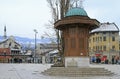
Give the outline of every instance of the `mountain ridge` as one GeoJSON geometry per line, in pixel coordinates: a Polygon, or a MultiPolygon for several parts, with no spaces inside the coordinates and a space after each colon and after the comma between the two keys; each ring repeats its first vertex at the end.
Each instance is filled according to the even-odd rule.
{"type": "MultiPolygon", "coordinates": [[[[34,44],[35,43],[35,39],[30,38],[26,37],[16,36],[14,36],[16,42],[17,41],[19,43],[26,44],[30,43],[34,44]]],[[[45,38],[41,39],[36,39],[37,43],[51,43],[52,41],[56,41],[56,39],[52,38],[45,38]]],[[[3,39],[3,36],[0,36],[0,43],[3,39]]],[[[8,37],[9,39],[9,36],[8,37]]]]}

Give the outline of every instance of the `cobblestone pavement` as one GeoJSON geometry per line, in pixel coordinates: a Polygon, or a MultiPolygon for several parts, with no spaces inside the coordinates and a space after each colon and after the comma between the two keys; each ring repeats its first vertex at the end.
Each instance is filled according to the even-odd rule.
{"type": "Polygon", "coordinates": [[[46,76],[40,73],[43,71],[47,69],[48,67],[49,69],[51,65],[49,64],[23,64],[25,63],[21,64],[2,64],[1,62],[0,67],[0,79],[120,79],[120,65],[102,65],[104,64],[96,65],[89,65],[92,67],[103,67],[115,73],[115,74],[114,76],[106,77],[96,77],[98,76],[94,77],[60,77],[56,76],[58,77],[52,76],[46,76]]]}

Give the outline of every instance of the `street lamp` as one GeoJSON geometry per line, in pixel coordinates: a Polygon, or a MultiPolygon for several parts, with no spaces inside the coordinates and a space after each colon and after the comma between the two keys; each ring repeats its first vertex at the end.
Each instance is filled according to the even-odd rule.
{"type": "Polygon", "coordinates": [[[36,49],[37,45],[36,47],[37,39],[36,41],[37,36],[37,32],[38,33],[36,29],[34,29],[35,35],[35,47],[33,57],[33,61],[35,64],[36,60],[36,49]]]}

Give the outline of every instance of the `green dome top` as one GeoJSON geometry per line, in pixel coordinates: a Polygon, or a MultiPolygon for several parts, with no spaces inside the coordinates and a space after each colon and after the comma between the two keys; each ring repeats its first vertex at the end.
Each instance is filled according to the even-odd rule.
{"type": "Polygon", "coordinates": [[[65,17],[70,16],[76,16],[74,15],[83,16],[87,16],[87,15],[86,11],[82,8],[73,8],[69,10],[68,11],[65,16],[65,17]]]}

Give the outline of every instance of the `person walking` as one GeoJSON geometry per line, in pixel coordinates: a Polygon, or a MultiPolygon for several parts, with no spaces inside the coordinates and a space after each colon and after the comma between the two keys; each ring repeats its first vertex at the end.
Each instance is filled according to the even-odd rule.
{"type": "Polygon", "coordinates": [[[114,64],[114,58],[116,57],[112,56],[112,64],[114,64]]]}
{"type": "Polygon", "coordinates": [[[115,56],[114,61],[115,64],[118,64],[118,56],[115,56]]]}
{"type": "Polygon", "coordinates": [[[118,64],[120,64],[120,55],[118,58],[118,64]]]}

